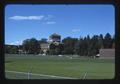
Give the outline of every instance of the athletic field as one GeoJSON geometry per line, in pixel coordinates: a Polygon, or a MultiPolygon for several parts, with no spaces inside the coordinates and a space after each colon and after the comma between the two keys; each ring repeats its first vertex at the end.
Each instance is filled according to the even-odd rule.
{"type": "Polygon", "coordinates": [[[39,55],[26,55],[22,54],[18,55],[14,54],[6,54],[5,57],[5,77],[8,79],[113,79],[114,77],[115,66],[114,59],[102,59],[96,58],[96,59],[85,57],[66,56],[54,56],[50,55],[45,56],[39,55]]]}

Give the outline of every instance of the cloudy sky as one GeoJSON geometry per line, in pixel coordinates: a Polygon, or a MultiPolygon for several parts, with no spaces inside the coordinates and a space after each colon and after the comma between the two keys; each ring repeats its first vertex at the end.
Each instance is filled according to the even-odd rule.
{"type": "Polygon", "coordinates": [[[93,36],[91,35],[97,34],[97,35],[101,34],[105,35],[107,32],[113,35],[115,31],[115,11],[113,6],[111,5],[7,5],[5,9],[5,44],[21,44],[23,40],[34,37],[39,40],[42,38],[49,38],[49,34],[50,35],[53,33],[57,33],[61,35],[63,39],[64,38],[69,36],[71,37],[75,37],[79,38],[80,36],[83,37],[87,35],[93,36]]]}

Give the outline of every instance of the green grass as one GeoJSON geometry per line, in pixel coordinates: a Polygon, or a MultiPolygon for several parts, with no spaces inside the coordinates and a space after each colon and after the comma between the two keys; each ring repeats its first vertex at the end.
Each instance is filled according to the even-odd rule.
{"type": "MultiPolygon", "coordinates": [[[[28,72],[32,65],[32,73],[38,74],[53,75],[65,77],[69,77],[78,78],[80,79],[83,78],[84,74],[87,73],[86,78],[87,79],[110,79],[114,78],[114,73],[115,66],[114,59],[97,59],[87,58],[77,57],[73,57],[73,59],[68,58],[70,57],[63,56],[65,57],[52,56],[48,56],[30,55],[13,55],[6,54],[5,57],[5,70],[11,71],[28,72]]],[[[6,78],[12,78],[12,77],[16,79],[20,77],[13,77],[11,73],[6,73],[6,78]]],[[[43,79],[46,77],[40,78],[42,77],[34,77],[35,79],[39,78],[43,79]]],[[[23,79],[25,78],[23,77],[22,77],[23,79]]]]}

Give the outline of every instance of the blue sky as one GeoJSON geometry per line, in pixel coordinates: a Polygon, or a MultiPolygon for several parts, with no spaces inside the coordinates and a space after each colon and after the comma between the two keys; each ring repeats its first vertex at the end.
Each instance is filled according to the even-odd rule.
{"type": "Polygon", "coordinates": [[[5,9],[5,44],[21,44],[23,40],[28,39],[33,37],[39,40],[42,38],[46,38],[48,39],[51,34],[56,33],[60,34],[62,38],[69,37],[67,36],[79,38],[80,36],[83,37],[87,35],[91,35],[90,36],[97,34],[96,35],[102,34],[105,35],[106,33],[110,33],[112,36],[115,32],[115,11],[114,6],[110,5],[7,5],[5,9]]]}

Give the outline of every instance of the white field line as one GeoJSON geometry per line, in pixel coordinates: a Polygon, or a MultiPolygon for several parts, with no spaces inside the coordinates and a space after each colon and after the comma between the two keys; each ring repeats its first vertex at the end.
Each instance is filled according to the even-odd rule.
{"type": "Polygon", "coordinates": [[[83,77],[83,79],[85,79],[87,75],[87,72],[86,72],[83,77]]]}
{"type": "MultiPolygon", "coordinates": [[[[42,76],[51,77],[59,78],[68,79],[78,79],[78,78],[66,77],[59,76],[51,75],[38,74],[30,73],[32,75],[42,76]]],[[[4,72],[16,73],[24,74],[28,75],[28,73],[24,72],[12,71],[6,71],[4,72]]]]}

